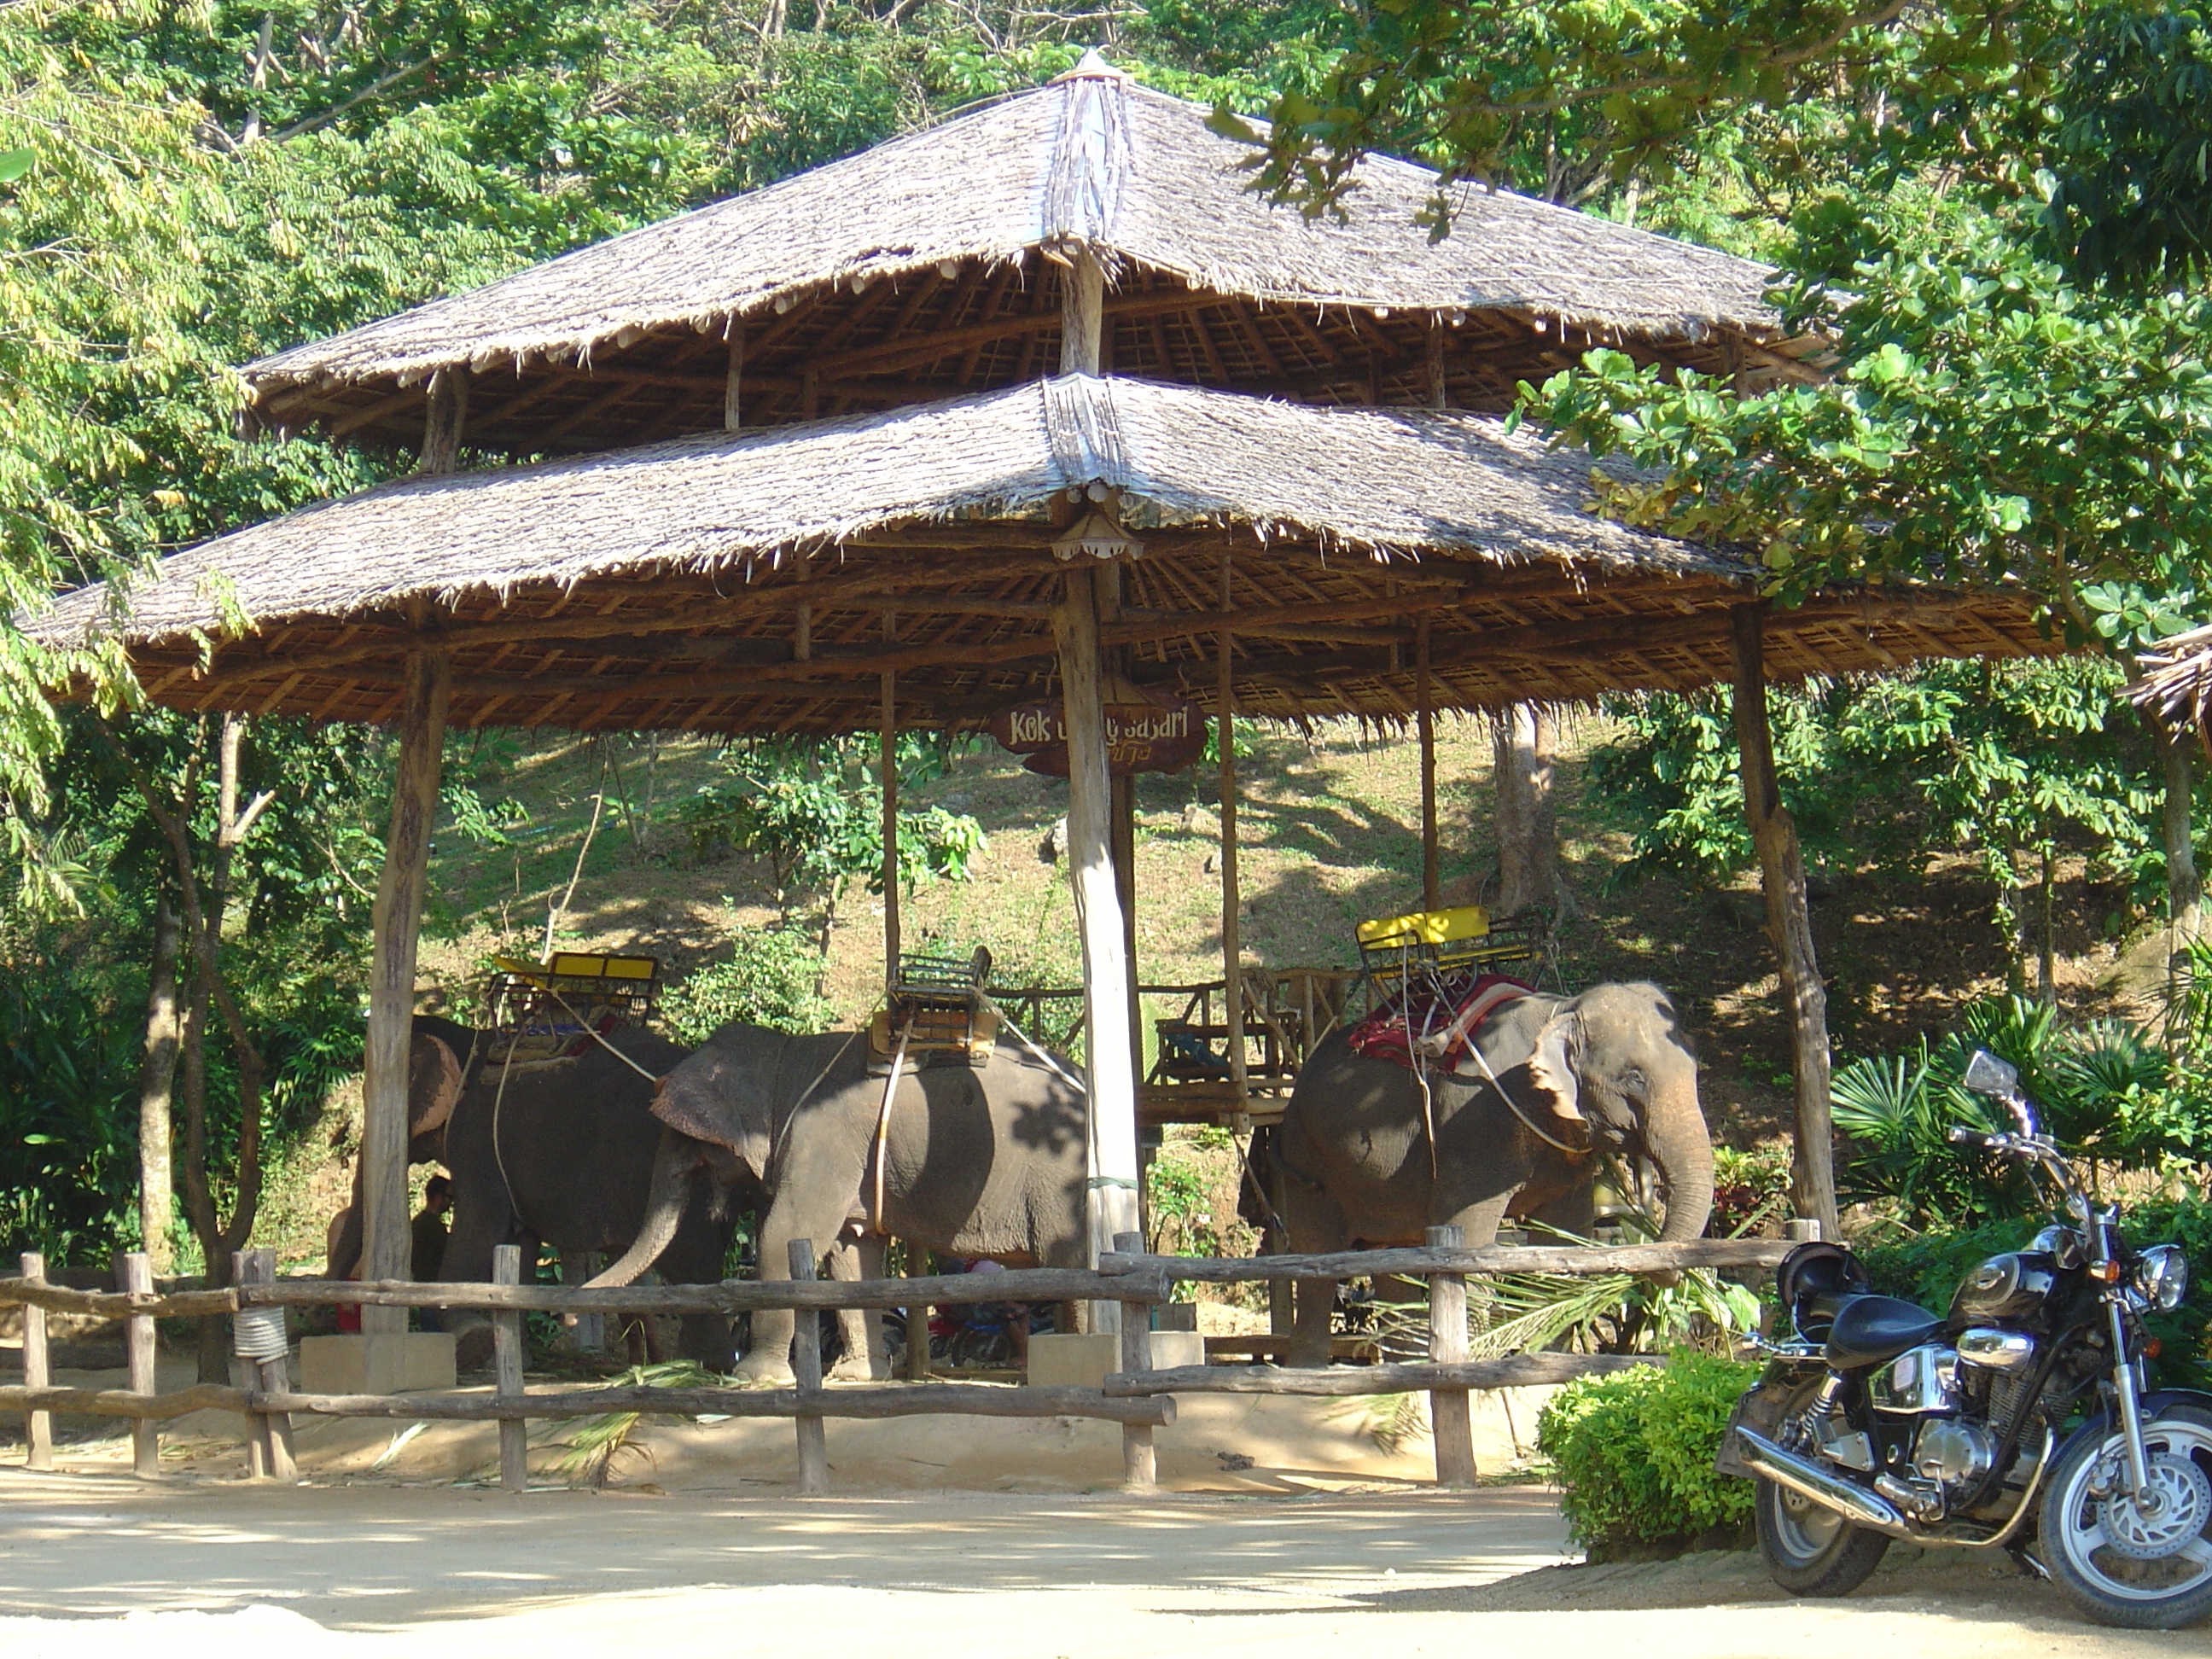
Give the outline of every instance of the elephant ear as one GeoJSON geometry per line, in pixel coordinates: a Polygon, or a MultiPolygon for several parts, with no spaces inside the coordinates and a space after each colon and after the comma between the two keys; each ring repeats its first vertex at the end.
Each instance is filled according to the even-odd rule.
{"type": "Polygon", "coordinates": [[[1587,1121],[1581,1108],[1577,1067],[1583,1036],[1579,1017],[1570,1006],[1553,1016],[1540,1030],[1527,1067],[1535,1103],[1565,1123],[1580,1125],[1587,1121]]]}
{"type": "Polygon", "coordinates": [[[409,1138],[419,1138],[445,1127],[462,1091],[464,1077],[462,1062],[447,1042],[434,1036],[417,1031],[410,1042],[409,1066],[409,1138]]]}
{"type": "Polygon", "coordinates": [[[781,1061],[793,1038],[786,1033],[750,1024],[731,1024],[717,1029],[702,1046],[663,1077],[656,1086],[650,1110],[665,1124],[697,1140],[731,1150],[750,1169],[757,1179],[768,1181],[776,1128],[785,1112],[778,1097],[781,1061]]]}

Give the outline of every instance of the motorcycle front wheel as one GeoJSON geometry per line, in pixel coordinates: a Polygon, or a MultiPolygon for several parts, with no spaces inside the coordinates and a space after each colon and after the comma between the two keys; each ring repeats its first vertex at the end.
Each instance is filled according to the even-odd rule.
{"type": "Polygon", "coordinates": [[[1753,1518],[1760,1552],[1775,1583],[1795,1595],[1837,1598],[1851,1593],[1870,1576],[1881,1561],[1892,1540],[1886,1534],[1859,1527],[1794,1491],[1762,1479],[1758,1483],[1753,1518]]]}
{"type": "Polygon", "coordinates": [[[2047,1484],[2039,1518],[2044,1565],[2067,1595],[2088,1616],[2104,1624],[2140,1629],[2177,1629],[2212,1614],[2212,1410],[2177,1401],[2143,1425],[2153,1502],[2142,1505],[2127,1490],[2125,1444],[2118,1433],[2081,1437],[2062,1455],[2047,1484]]]}

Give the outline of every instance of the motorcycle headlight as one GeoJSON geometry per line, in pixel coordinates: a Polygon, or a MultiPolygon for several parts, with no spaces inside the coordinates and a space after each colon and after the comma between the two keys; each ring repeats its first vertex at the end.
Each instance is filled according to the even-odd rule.
{"type": "Polygon", "coordinates": [[[2175,1244],[2163,1244],[2143,1250],[2136,1261],[2132,1275],[2134,1287],[2148,1304],[2160,1311],[2171,1311],[2179,1307],[2189,1285],[2189,1267],[2182,1249],[2175,1244]]]}

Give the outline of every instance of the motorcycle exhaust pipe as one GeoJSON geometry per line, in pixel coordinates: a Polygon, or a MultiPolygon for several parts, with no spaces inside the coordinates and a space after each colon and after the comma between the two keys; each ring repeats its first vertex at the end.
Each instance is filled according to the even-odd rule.
{"type": "Polygon", "coordinates": [[[1735,1430],[1743,1463],[1759,1475],[1796,1492],[1857,1524],[1899,1537],[1909,1535],[1905,1522],[1900,1513],[1881,1497],[1833,1475],[1814,1463],[1785,1450],[1763,1437],[1740,1425],[1735,1430]]]}

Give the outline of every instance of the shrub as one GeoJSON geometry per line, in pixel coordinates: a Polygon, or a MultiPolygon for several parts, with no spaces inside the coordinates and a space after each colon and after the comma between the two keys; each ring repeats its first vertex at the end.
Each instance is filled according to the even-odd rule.
{"type": "Polygon", "coordinates": [[[1674,1353],[1668,1364],[1580,1378],[1562,1389],[1539,1416],[1536,1443],[1555,1467],[1570,1531],[1595,1560],[1683,1550],[1718,1531],[1734,1539],[1751,1516],[1752,1484],[1721,1476],[1712,1467],[1721,1437],[1736,1399],[1759,1375],[1753,1365],[1684,1351],[1674,1353]]]}
{"type": "Polygon", "coordinates": [[[675,984],[659,998],[659,1017],[676,1040],[696,1048],[722,1024],[739,1020],[797,1033],[826,1030],[836,1019],[836,1006],[816,991],[823,961],[819,951],[803,935],[781,928],[740,934],[732,960],[698,969],[675,984]]]}

